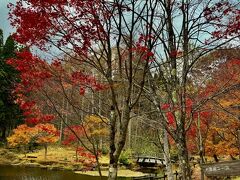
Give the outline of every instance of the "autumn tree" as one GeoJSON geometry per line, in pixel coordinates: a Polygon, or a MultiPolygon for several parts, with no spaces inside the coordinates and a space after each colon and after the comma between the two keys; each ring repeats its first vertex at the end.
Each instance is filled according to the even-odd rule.
{"type": "Polygon", "coordinates": [[[47,124],[38,124],[33,128],[36,133],[34,139],[36,139],[36,143],[37,143],[44,146],[45,151],[44,153],[44,157],[46,160],[47,156],[47,148],[49,144],[52,144],[58,141],[59,137],[57,129],[55,128],[53,124],[45,123],[47,124]]]}
{"type": "Polygon", "coordinates": [[[108,129],[107,124],[109,120],[108,119],[104,117],[100,117],[95,115],[88,115],[90,116],[86,116],[85,119],[84,123],[86,128],[89,133],[89,135],[100,147],[101,149],[102,147],[103,139],[107,139],[106,138],[109,134],[109,133],[108,129]]]}
{"type": "MultiPolygon", "coordinates": [[[[63,144],[66,145],[71,145],[75,146],[76,156],[76,161],[80,161],[85,165],[83,166],[95,165],[96,158],[94,154],[90,152],[85,148],[81,146],[82,144],[83,143],[79,142],[78,137],[80,137],[84,142],[88,141],[92,141],[97,146],[102,146],[103,141],[102,143],[104,137],[106,137],[108,133],[108,129],[106,123],[107,122],[105,118],[104,117],[100,118],[94,115],[90,115],[86,117],[83,125],[73,125],[65,128],[64,131],[64,139],[63,144]],[[105,122],[102,120],[105,120],[105,122]]],[[[99,151],[97,153],[98,157],[100,154],[101,147],[99,147],[99,151]]]]}
{"type": "Polygon", "coordinates": [[[239,68],[240,62],[239,57],[238,48],[235,49],[230,48],[226,49],[222,49],[211,54],[215,55],[211,58],[218,60],[215,66],[212,70],[213,72],[207,83],[205,90],[201,90],[203,94],[208,94],[213,96],[207,103],[206,105],[212,113],[213,115],[210,126],[205,145],[206,153],[215,157],[225,154],[234,157],[239,153],[238,139],[239,119],[239,111],[238,107],[239,103],[239,68]],[[215,92],[219,93],[216,97],[215,92]],[[229,147],[224,149],[220,147],[229,147]]]}
{"type": "Polygon", "coordinates": [[[24,152],[26,152],[26,149],[25,149],[27,146],[31,141],[35,134],[35,133],[32,128],[27,126],[26,124],[21,124],[23,125],[19,125],[16,129],[13,130],[13,134],[7,138],[7,140],[9,144],[10,147],[19,147],[24,149],[24,152]]]}
{"type": "MultiPolygon", "coordinates": [[[[156,11],[156,8],[151,9],[150,3],[142,3],[136,4],[132,1],[126,2],[121,1],[117,2],[105,1],[100,1],[47,1],[43,2],[27,1],[19,1],[14,8],[11,4],[12,12],[12,24],[17,26],[20,25],[15,36],[16,40],[27,45],[35,45],[44,50],[50,46],[47,45],[55,46],[67,55],[71,56],[74,64],[82,64],[89,67],[93,71],[85,73],[76,71],[72,73],[72,77],[79,81],[76,84],[79,88],[80,95],[88,94],[86,90],[87,86],[94,87],[93,82],[89,80],[89,75],[99,73],[109,88],[109,103],[107,107],[109,113],[105,116],[109,119],[110,134],[109,132],[110,150],[110,158],[109,179],[116,179],[117,175],[117,167],[120,154],[124,146],[126,137],[128,124],[131,117],[130,115],[133,108],[141,95],[144,84],[146,71],[150,61],[153,57],[151,50],[152,47],[145,47],[147,44],[147,40],[141,38],[140,30],[151,39],[151,27],[145,30],[146,23],[138,17],[144,14],[156,11]],[[139,69],[142,72],[140,78],[135,82],[134,78],[139,69]],[[119,96],[119,90],[115,85],[120,84],[124,96],[119,96]],[[141,55],[137,58],[133,57],[136,50],[141,55]],[[143,7],[137,12],[135,12],[136,7],[143,7]],[[25,2],[29,5],[27,9],[23,6],[25,2]],[[29,20],[24,17],[31,17],[31,24],[29,20]],[[139,88],[134,87],[137,83],[139,88]],[[133,88],[135,92],[133,95],[133,88]]],[[[77,108],[73,103],[69,102],[77,115],[77,108]]],[[[153,17],[149,17],[148,22],[153,21],[153,17]]],[[[69,100],[67,95],[65,92],[65,98],[69,100]]]]}
{"type": "Polygon", "coordinates": [[[75,146],[75,150],[76,154],[75,153],[76,159],[76,161],[78,161],[78,157],[80,144],[78,139],[77,139],[77,135],[79,138],[80,137],[84,136],[84,131],[83,127],[79,125],[74,125],[76,126],[71,126],[64,129],[64,139],[62,143],[63,144],[67,146],[71,145],[75,146]],[[76,135],[74,133],[78,134],[76,135]]]}
{"type": "Polygon", "coordinates": [[[7,138],[8,142],[11,147],[17,147],[15,146],[25,147],[31,142],[35,142],[41,145],[43,145],[45,150],[44,156],[45,160],[47,156],[47,145],[55,143],[58,139],[58,134],[57,130],[54,126],[54,125],[46,123],[47,124],[37,124],[36,126],[30,127],[28,125],[24,124],[20,125],[15,129],[13,130],[13,134],[7,138]]]}

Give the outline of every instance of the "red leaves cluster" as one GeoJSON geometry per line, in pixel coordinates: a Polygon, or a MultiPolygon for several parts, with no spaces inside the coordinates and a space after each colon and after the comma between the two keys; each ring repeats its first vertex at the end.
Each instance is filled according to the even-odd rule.
{"type": "Polygon", "coordinates": [[[14,36],[17,41],[23,44],[35,45],[42,49],[43,49],[47,46],[47,42],[54,40],[54,44],[60,47],[68,45],[70,41],[73,48],[76,52],[86,52],[93,42],[97,41],[100,39],[104,39],[106,35],[102,24],[111,14],[106,8],[102,0],[87,1],[65,0],[47,0],[43,1],[29,0],[19,0],[15,7],[13,4],[9,4],[11,24],[18,30],[14,36]]]}
{"type": "Polygon", "coordinates": [[[220,1],[222,2],[217,2],[213,5],[209,7],[205,7],[204,12],[204,16],[208,21],[215,20],[219,21],[220,23],[220,21],[223,17],[220,15],[221,13],[226,16],[227,15],[231,14],[232,13],[234,9],[232,5],[229,1],[220,1]]]}
{"type": "Polygon", "coordinates": [[[202,98],[206,98],[216,93],[235,85],[239,83],[240,69],[240,59],[232,58],[234,59],[227,59],[226,62],[224,62],[218,65],[217,70],[213,72],[212,78],[210,82],[207,84],[205,88],[200,90],[199,96],[200,100],[202,98]]]}
{"type": "Polygon", "coordinates": [[[31,98],[28,98],[29,94],[32,92],[40,91],[46,81],[52,77],[52,75],[49,70],[48,68],[48,64],[42,60],[37,57],[33,56],[29,51],[23,51],[18,53],[17,54],[17,58],[13,58],[8,60],[7,63],[12,66],[17,70],[19,71],[21,80],[16,86],[14,92],[17,96],[18,97],[16,101],[20,106],[20,107],[23,111],[23,116],[24,114],[26,123],[32,124],[36,124],[42,122],[48,122],[54,119],[54,115],[48,114],[43,114],[40,109],[37,105],[35,101],[31,100],[31,98]]]}
{"type": "Polygon", "coordinates": [[[18,84],[16,88],[16,93],[28,93],[32,91],[36,91],[37,90],[43,86],[45,80],[51,78],[52,76],[49,70],[48,71],[47,63],[37,57],[33,56],[29,51],[25,51],[17,53],[17,58],[8,60],[7,63],[12,66],[17,70],[20,72],[21,83],[18,84]]]}
{"type": "Polygon", "coordinates": [[[87,159],[92,161],[95,162],[95,158],[96,158],[94,154],[93,156],[93,154],[86,151],[85,148],[81,147],[78,147],[77,149],[77,153],[82,157],[87,158],[87,159]]]}
{"type": "Polygon", "coordinates": [[[180,51],[174,50],[176,51],[172,51],[169,53],[169,57],[172,58],[176,58],[180,56],[182,56],[182,51],[180,51]]]}
{"type": "Polygon", "coordinates": [[[172,112],[166,112],[166,117],[168,120],[169,125],[173,125],[175,122],[175,117],[172,112]]]}
{"type": "Polygon", "coordinates": [[[97,82],[96,78],[90,75],[84,74],[85,73],[78,71],[80,72],[74,72],[71,74],[71,78],[72,84],[76,86],[76,85],[80,87],[79,90],[80,95],[84,95],[86,90],[86,88],[92,88],[92,90],[97,91],[103,90],[107,88],[106,86],[98,82],[97,82]]]}
{"type": "MultiPolygon", "coordinates": [[[[61,91],[61,84],[56,84],[56,79],[61,81],[62,85],[78,86],[80,90],[80,95],[84,95],[86,88],[90,88],[95,91],[99,91],[104,89],[107,87],[100,83],[91,75],[84,74],[83,72],[73,72],[73,73],[65,71],[64,67],[60,61],[53,61],[53,63],[49,65],[48,63],[31,54],[31,53],[27,51],[17,53],[17,58],[8,60],[8,64],[12,65],[15,68],[19,71],[21,80],[16,86],[14,92],[18,97],[16,101],[20,106],[24,113],[25,119],[27,123],[36,124],[40,122],[48,122],[54,119],[54,116],[50,114],[43,114],[40,107],[41,105],[38,98],[30,95],[40,93],[44,89],[49,88],[48,84],[53,84],[55,87],[54,91],[56,91],[57,85],[61,91]]],[[[42,103],[46,105],[46,101],[42,103]]]]}
{"type": "Polygon", "coordinates": [[[51,122],[54,118],[55,120],[55,116],[51,114],[43,114],[36,106],[36,109],[33,109],[26,114],[26,113],[24,114],[25,118],[25,122],[28,124],[33,124],[44,123],[51,122]]]}
{"type": "MultiPolygon", "coordinates": [[[[92,170],[93,168],[96,164],[96,156],[93,154],[89,152],[87,152],[87,150],[83,147],[78,147],[76,151],[80,157],[79,158],[77,161],[82,163],[84,167],[84,170],[92,170]]],[[[97,155],[100,156],[100,154],[97,155]]]]}
{"type": "Polygon", "coordinates": [[[42,124],[37,124],[35,127],[39,130],[37,131],[44,132],[50,135],[59,136],[59,131],[55,128],[53,124],[46,123],[44,124],[40,123],[42,124]]]}
{"type": "Polygon", "coordinates": [[[146,46],[148,40],[152,39],[154,38],[150,35],[146,36],[142,34],[141,34],[139,38],[137,43],[136,43],[134,48],[130,49],[131,52],[134,52],[141,56],[141,59],[145,61],[146,60],[150,62],[152,62],[154,59],[154,54],[147,46],[147,44],[146,46]]]}
{"type": "Polygon", "coordinates": [[[69,127],[68,127],[64,129],[64,139],[63,144],[66,145],[73,144],[78,142],[78,140],[75,134],[77,134],[78,137],[81,137],[85,135],[84,129],[83,126],[79,125],[74,125],[69,127]]]}
{"type": "MultiPolygon", "coordinates": [[[[175,116],[174,113],[178,111],[179,111],[180,107],[172,107],[171,104],[163,104],[161,107],[161,108],[165,114],[168,121],[169,125],[174,126],[176,122],[175,116]]],[[[193,104],[193,101],[191,99],[187,98],[186,101],[185,106],[187,115],[189,116],[191,112],[193,104]]]]}
{"type": "MultiPolygon", "coordinates": [[[[194,140],[196,140],[197,132],[197,122],[199,117],[200,119],[200,128],[202,133],[206,133],[208,124],[209,123],[208,119],[210,118],[212,114],[211,113],[206,111],[198,112],[192,112],[193,107],[194,103],[190,98],[187,98],[186,101],[185,105],[186,117],[184,118],[190,119],[191,113],[193,116],[192,123],[188,130],[187,129],[186,135],[188,140],[187,142],[188,150],[192,152],[196,152],[197,148],[196,144],[198,143],[194,140]]],[[[170,127],[174,129],[177,125],[177,120],[175,116],[176,114],[181,112],[180,107],[172,107],[171,104],[163,104],[161,107],[162,110],[168,122],[169,126],[170,127]]],[[[171,138],[170,141],[172,141],[171,138]]]]}
{"type": "Polygon", "coordinates": [[[212,33],[212,39],[228,38],[229,36],[233,36],[238,34],[240,30],[240,11],[238,8],[238,6],[235,6],[228,1],[223,1],[215,3],[215,4],[205,8],[204,11],[204,17],[206,18],[207,22],[210,22],[214,24],[216,29],[212,33]]]}

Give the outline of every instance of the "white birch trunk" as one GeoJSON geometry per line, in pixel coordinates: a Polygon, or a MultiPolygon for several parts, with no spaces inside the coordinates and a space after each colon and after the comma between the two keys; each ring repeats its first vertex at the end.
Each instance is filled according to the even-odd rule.
{"type": "Polygon", "coordinates": [[[117,168],[114,164],[110,164],[109,167],[109,169],[108,180],[116,180],[117,178],[117,168]]]}

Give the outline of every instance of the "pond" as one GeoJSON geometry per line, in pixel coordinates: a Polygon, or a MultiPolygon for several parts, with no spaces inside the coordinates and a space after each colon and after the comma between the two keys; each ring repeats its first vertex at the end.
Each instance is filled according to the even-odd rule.
{"type": "MultiPolygon", "coordinates": [[[[100,180],[100,178],[98,177],[90,176],[86,175],[76,174],[74,172],[70,171],[59,171],[49,170],[38,168],[29,168],[31,167],[26,168],[17,166],[0,166],[0,180],[100,180]]],[[[128,178],[120,177],[119,180],[129,180],[132,178],[128,178]]],[[[108,178],[104,177],[103,180],[105,180],[108,178]]]]}

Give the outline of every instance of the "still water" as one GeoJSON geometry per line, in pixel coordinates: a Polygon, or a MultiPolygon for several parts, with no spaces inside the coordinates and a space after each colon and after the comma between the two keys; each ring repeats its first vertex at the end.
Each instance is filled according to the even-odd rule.
{"type": "MultiPolygon", "coordinates": [[[[0,166],[0,180],[100,180],[100,178],[91,176],[76,174],[70,171],[55,171],[38,168],[28,168],[13,166],[0,166]]],[[[120,180],[129,180],[132,178],[117,178],[120,180]]],[[[108,178],[103,178],[103,180],[105,180],[108,178]]]]}

